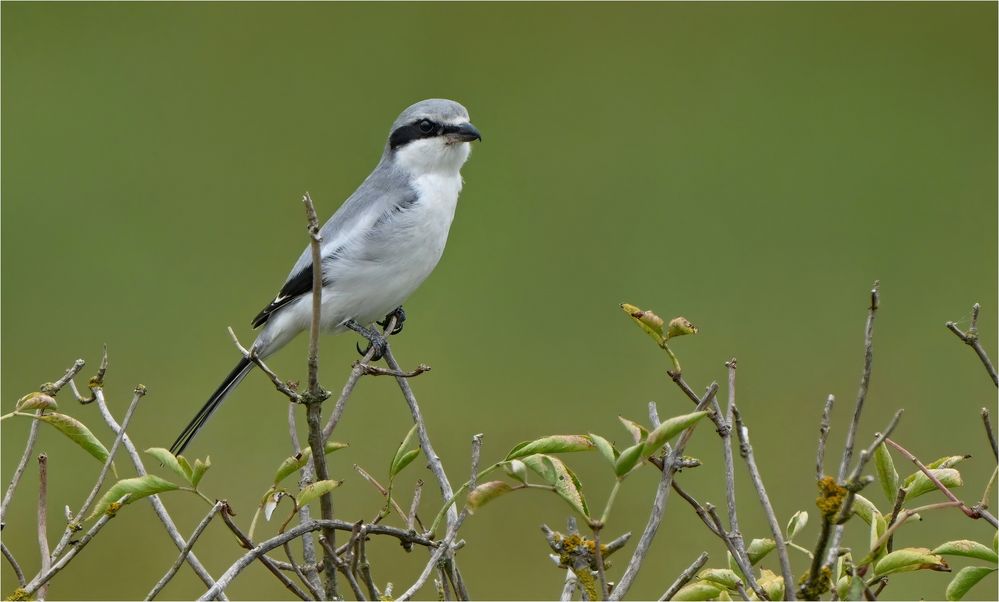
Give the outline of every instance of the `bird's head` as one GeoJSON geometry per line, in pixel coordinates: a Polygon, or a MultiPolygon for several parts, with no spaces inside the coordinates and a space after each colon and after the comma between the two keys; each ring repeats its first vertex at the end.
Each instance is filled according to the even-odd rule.
{"type": "Polygon", "coordinates": [[[427,99],[414,104],[403,111],[393,124],[387,145],[386,152],[394,162],[412,173],[423,173],[436,171],[457,172],[467,159],[471,149],[471,141],[482,139],[479,131],[470,123],[467,110],[459,103],[444,99],[427,99]]]}

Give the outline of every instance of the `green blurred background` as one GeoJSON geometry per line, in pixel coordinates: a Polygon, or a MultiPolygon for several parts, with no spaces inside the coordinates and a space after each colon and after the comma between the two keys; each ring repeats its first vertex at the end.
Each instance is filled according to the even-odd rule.
{"type": "MultiPolygon", "coordinates": [[[[112,358],[106,393],[120,417],[137,382],[150,388],[129,431],[140,447],[167,446],[238,358],[224,327],[250,341],[249,319],[271,298],[306,241],[300,195],[310,190],[322,216],[329,216],[375,165],[394,116],[410,103],[431,96],[464,102],[484,136],[463,172],[466,183],[445,256],[431,279],[405,304],[411,321],[392,345],[404,366],[427,362],[435,370],[413,382],[435,443],[455,484],[466,478],[471,435],[485,433],[484,462],[500,457],[516,442],[545,434],[597,432],[623,443],[618,414],[644,420],[649,399],[666,415],[689,411],[689,403],[665,377],[666,359],[616,308],[623,301],[691,319],[702,331],[674,346],[695,389],[724,378],[724,359],[739,357],[739,397],[780,520],[814,505],[814,448],[821,405],[828,392],[838,395],[831,449],[839,451],[857,390],[868,289],[876,278],[882,282],[882,308],[876,325],[875,372],[860,435],[866,443],[899,406],[907,410],[896,437],[924,459],[969,452],[962,496],[977,501],[993,466],[977,413],[997,395],[973,353],[942,327],[951,318],[967,328],[970,305],[980,300],[985,346],[995,355],[997,298],[996,3],[418,4],[2,4],[2,149],[3,399],[6,408],[83,356],[90,376],[106,342],[112,358]]],[[[460,560],[473,597],[547,599],[558,595],[564,574],[549,562],[539,524],[563,528],[568,508],[556,497],[528,491],[496,502],[467,521],[460,560]]],[[[245,526],[276,465],[289,453],[285,402],[255,373],[219,412],[187,454],[213,459],[204,490],[231,501],[245,526]]],[[[51,586],[51,598],[142,598],[178,554],[144,502],[123,512],[51,586]]],[[[411,421],[397,389],[387,378],[362,380],[334,437],[352,446],[331,457],[339,517],[352,520],[374,516],[380,496],[350,468],[356,462],[380,477],[411,421]]],[[[700,551],[723,565],[724,549],[676,497],[632,595],[655,598],[700,551]]],[[[57,538],[63,505],[79,506],[100,467],[54,431],[42,429],[38,449],[50,454],[50,537],[57,538]]],[[[724,503],[718,439],[705,427],[687,450],[706,464],[681,480],[702,502],[724,503]]],[[[3,539],[32,573],[37,567],[31,469],[10,511],[3,539]]],[[[906,528],[897,544],[933,546],[949,538],[992,539],[988,526],[952,512],[906,528]]],[[[653,471],[641,471],[628,480],[604,536],[643,528],[657,481],[653,471]]],[[[427,558],[380,540],[373,544],[375,579],[406,589],[427,558]]],[[[355,356],[353,337],[324,338],[322,382],[338,390],[355,356]]],[[[569,456],[593,505],[602,507],[612,480],[597,454],[569,456]]],[[[220,523],[212,525],[196,551],[215,575],[241,553],[220,523]]],[[[942,597],[947,575],[900,575],[884,593],[891,598],[942,597]]],[[[234,598],[286,598],[287,591],[256,565],[227,591],[234,598]]],[[[740,467],[741,518],[747,538],[767,535],[766,524],[740,467]]],[[[207,509],[199,499],[179,493],[163,497],[186,535],[207,509]]],[[[19,418],[3,423],[3,476],[9,478],[29,426],[19,418]]],[[[304,337],[272,360],[284,378],[305,378],[304,337]]],[[[427,480],[424,517],[440,504],[428,470],[415,462],[400,485],[405,499],[416,478],[427,480]]],[[[203,586],[185,567],[163,596],[195,598],[203,586]]],[[[80,407],[63,393],[61,406],[112,440],[93,406],[80,407]]],[[[996,599],[995,579],[972,590],[973,598],[996,599]]],[[[853,525],[847,544],[863,546],[867,530],[853,525]]],[[[800,540],[811,548],[817,531],[814,519],[800,540]]],[[[2,572],[5,596],[15,583],[5,563],[2,572]]],[[[616,580],[627,560],[622,554],[609,573],[616,580]]],[[[793,555],[795,573],[805,571],[805,557],[793,555]]],[[[875,486],[867,497],[888,506],[875,486]]]]}

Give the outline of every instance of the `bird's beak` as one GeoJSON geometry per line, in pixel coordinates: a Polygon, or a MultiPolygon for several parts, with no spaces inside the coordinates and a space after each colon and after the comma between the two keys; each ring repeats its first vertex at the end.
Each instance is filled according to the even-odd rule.
{"type": "Polygon", "coordinates": [[[462,142],[469,142],[475,140],[481,141],[482,138],[480,132],[470,123],[466,123],[454,125],[445,125],[443,132],[450,140],[462,142]]]}

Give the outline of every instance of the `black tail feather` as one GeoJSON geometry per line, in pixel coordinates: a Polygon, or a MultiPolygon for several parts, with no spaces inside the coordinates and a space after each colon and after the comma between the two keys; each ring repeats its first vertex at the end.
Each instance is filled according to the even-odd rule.
{"type": "Polygon", "coordinates": [[[238,384],[253,365],[249,359],[243,358],[239,362],[192,420],[185,428],[170,448],[171,454],[180,455],[204,426],[210,417],[221,404],[234,387],[238,384]]]}

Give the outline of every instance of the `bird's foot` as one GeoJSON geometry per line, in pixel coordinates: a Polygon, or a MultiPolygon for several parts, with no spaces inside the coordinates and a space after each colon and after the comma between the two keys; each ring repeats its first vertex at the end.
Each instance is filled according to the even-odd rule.
{"type": "Polygon", "coordinates": [[[383,320],[376,323],[382,327],[383,331],[388,336],[399,334],[403,329],[404,322],[406,321],[406,313],[402,306],[400,306],[385,316],[383,320]],[[389,332],[385,332],[390,322],[394,316],[396,319],[395,327],[389,332]]]}
{"type": "Polygon", "coordinates": [[[344,323],[344,326],[364,337],[368,342],[368,346],[363,350],[356,344],[356,349],[362,357],[367,355],[373,349],[375,350],[371,357],[371,361],[378,361],[384,356],[387,346],[387,339],[375,329],[366,327],[353,320],[350,320],[344,323]]]}

